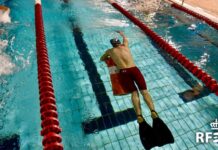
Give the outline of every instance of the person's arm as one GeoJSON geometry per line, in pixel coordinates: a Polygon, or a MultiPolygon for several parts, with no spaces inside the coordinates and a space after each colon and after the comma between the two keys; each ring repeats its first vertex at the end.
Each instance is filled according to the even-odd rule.
{"type": "Polygon", "coordinates": [[[101,56],[100,61],[103,61],[109,57],[109,50],[108,50],[101,56]]]}
{"type": "Polygon", "coordinates": [[[119,31],[116,31],[122,36],[123,40],[123,44],[128,47],[128,40],[126,36],[125,36],[123,32],[119,31]]]}
{"type": "Polygon", "coordinates": [[[111,4],[115,2],[114,0],[109,0],[107,1],[111,4]]]}

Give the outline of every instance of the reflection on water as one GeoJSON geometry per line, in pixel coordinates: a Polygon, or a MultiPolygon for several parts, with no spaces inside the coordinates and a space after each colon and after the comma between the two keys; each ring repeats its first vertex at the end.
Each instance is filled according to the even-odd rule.
{"type": "Polygon", "coordinates": [[[195,61],[195,64],[201,68],[204,68],[207,64],[208,61],[210,57],[210,55],[205,52],[200,58],[198,61],[195,61]]]}
{"type": "Polygon", "coordinates": [[[4,52],[8,45],[8,41],[6,40],[0,40],[0,67],[1,65],[0,70],[0,76],[3,75],[7,75],[12,74],[14,69],[15,69],[15,65],[16,64],[12,63],[10,56],[8,55],[4,52]]]}
{"type": "Polygon", "coordinates": [[[8,83],[8,81],[4,80],[6,79],[0,78],[0,130],[2,129],[4,125],[4,121],[6,113],[7,113],[6,110],[7,112],[6,105],[6,100],[7,98],[10,94],[10,92],[7,87],[8,83]]]}
{"type": "MultiPolygon", "coordinates": [[[[0,70],[0,76],[3,75],[7,75],[12,73],[14,68],[15,68],[15,63],[14,65],[11,61],[11,58],[4,52],[8,45],[8,40],[1,40],[0,38],[0,67],[1,65],[0,70]]],[[[9,15],[10,13],[10,9],[6,8],[8,7],[1,6],[0,9],[0,23],[10,23],[11,21],[11,19],[9,15]]],[[[7,32],[3,29],[0,29],[0,37],[5,33],[3,32],[7,32]]],[[[2,24],[1,26],[3,26],[2,24]]]]}
{"type": "MultiPolygon", "coordinates": [[[[3,75],[8,75],[13,74],[13,73],[25,68],[30,65],[30,61],[33,51],[34,50],[30,50],[25,47],[24,48],[22,43],[18,43],[22,45],[22,47],[21,49],[17,49],[17,46],[15,46],[15,41],[16,43],[18,42],[14,40],[17,38],[13,35],[12,36],[9,30],[11,29],[12,30],[17,27],[17,24],[11,24],[6,26],[6,24],[5,23],[2,29],[1,28],[2,33],[0,36],[0,76],[3,75]],[[26,56],[25,52],[26,50],[28,52],[26,56]]],[[[21,40],[18,41],[22,41],[22,38],[21,40]]]]}
{"type": "Polygon", "coordinates": [[[120,20],[116,19],[106,19],[99,21],[99,23],[100,27],[101,25],[104,26],[115,26],[118,27],[116,26],[121,27],[127,27],[130,25],[125,21],[127,20],[122,20],[118,19],[120,20]]]}

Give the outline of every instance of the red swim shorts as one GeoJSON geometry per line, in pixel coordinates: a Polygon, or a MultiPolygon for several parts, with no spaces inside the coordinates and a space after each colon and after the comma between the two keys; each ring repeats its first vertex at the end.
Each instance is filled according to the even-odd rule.
{"type": "Polygon", "coordinates": [[[124,85],[128,88],[128,90],[132,92],[137,90],[136,86],[137,85],[138,89],[141,90],[145,90],[147,89],[145,80],[140,70],[136,67],[130,67],[132,68],[128,68],[120,69],[120,72],[122,76],[122,81],[124,85]],[[136,85],[134,84],[136,83],[136,85]]]}

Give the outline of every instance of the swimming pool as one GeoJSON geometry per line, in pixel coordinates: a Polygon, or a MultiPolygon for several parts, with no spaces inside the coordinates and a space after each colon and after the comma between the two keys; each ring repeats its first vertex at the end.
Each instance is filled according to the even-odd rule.
{"type": "MultiPolygon", "coordinates": [[[[49,0],[43,2],[43,13],[47,44],[53,80],[59,115],[60,125],[62,129],[63,145],[66,150],[77,149],[143,149],[138,136],[138,125],[136,121],[129,121],[131,114],[124,116],[126,123],[121,125],[106,129],[89,131],[92,133],[85,133],[81,123],[89,123],[96,120],[100,117],[105,115],[105,111],[100,105],[101,101],[105,100],[111,109],[107,109],[112,113],[128,110],[132,110],[132,105],[130,100],[130,96],[115,97],[112,93],[107,69],[105,64],[101,63],[99,59],[106,49],[110,48],[109,39],[117,35],[113,32],[116,30],[123,30],[128,37],[130,42],[130,47],[137,64],[144,74],[150,92],[157,110],[159,114],[171,129],[174,135],[176,143],[162,147],[162,149],[214,149],[217,147],[211,142],[208,144],[197,144],[195,141],[195,131],[211,131],[209,124],[216,119],[218,115],[217,106],[217,98],[213,93],[191,102],[186,103],[177,94],[191,88],[179,74],[167,61],[160,53],[158,48],[134,25],[111,6],[107,3],[103,1],[83,1],[75,0],[67,4],[59,1],[49,0]]],[[[0,118],[1,127],[0,131],[1,139],[17,134],[19,138],[20,149],[24,150],[29,149],[42,149],[40,131],[40,121],[36,64],[34,18],[34,2],[21,0],[4,1],[5,5],[11,7],[12,24],[7,27],[7,35],[1,38],[7,38],[9,44],[7,48],[4,52],[15,66],[12,73],[5,75],[1,75],[1,103],[0,108],[1,114],[0,118]]],[[[142,102],[143,114],[150,124],[151,120],[146,104],[142,102]]],[[[185,43],[174,32],[170,32],[176,40],[172,42],[177,44],[176,41],[185,43]]],[[[154,30],[160,34],[165,35],[160,26],[154,30]]],[[[158,21],[165,21],[157,17],[157,22],[153,23],[162,25],[158,21]]],[[[184,31],[184,34],[191,35],[193,32],[184,31]]],[[[181,27],[183,30],[188,27],[182,24],[181,27]]]]}

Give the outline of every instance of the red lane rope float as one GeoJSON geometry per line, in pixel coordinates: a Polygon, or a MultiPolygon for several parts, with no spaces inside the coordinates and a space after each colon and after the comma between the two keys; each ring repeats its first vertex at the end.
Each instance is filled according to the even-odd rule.
{"type": "Polygon", "coordinates": [[[180,10],[185,12],[186,13],[191,15],[199,19],[204,21],[208,24],[214,28],[218,30],[218,23],[217,23],[206,17],[191,10],[186,8],[183,6],[178,4],[171,1],[172,2],[171,7],[173,7],[180,10]]]}
{"type": "Polygon", "coordinates": [[[45,39],[42,12],[41,4],[40,0],[36,0],[35,9],[35,16],[36,38],[36,47],[37,55],[38,73],[38,77],[40,101],[40,106],[41,120],[42,120],[41,124],[42,130],[41,129],[41,134],[43,137],[43,142],[42,140],[43,148],[45,150],[63,150],[63,145],[61,144],[62,140],[62,138],[59,134],[61,133],[61,129],[59,126],[58,116],[53,87],[48,56],[45,39]]]}
{"type": "Polygon", "coordinates": [[[218,96],[218,84],[216,80],[212,78],[212,77],[197,66],[182,54],[168,43],[160,36],[158,35],[138,19],[131,14],[123,8],[116,3],[112,1],[111,5],[121,12],[124,15],[140,28],[155,42],[164,50],[175,59],[185,68],[190,72],[204,83],[206,87],[207,87],[214,93],[218,96]]]}

